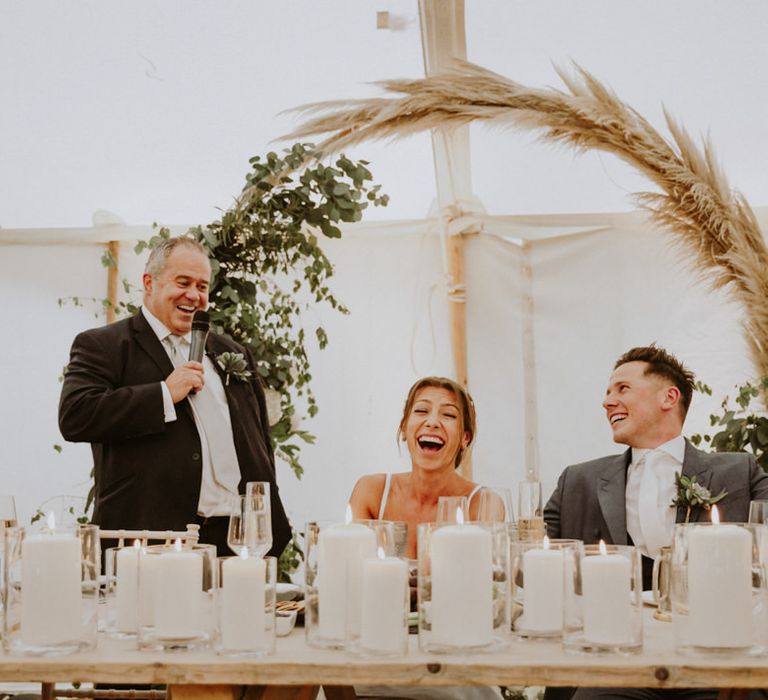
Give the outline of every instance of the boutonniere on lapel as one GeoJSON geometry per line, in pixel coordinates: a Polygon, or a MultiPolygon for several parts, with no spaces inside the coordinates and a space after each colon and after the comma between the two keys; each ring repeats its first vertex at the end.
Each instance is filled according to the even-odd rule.
{"type": "Polygon", "coordinates": [[[693,508],[703,508],[708,511],[712,506],[717,503],[727,495],[727,491],[724,489],[716,496],[712,496],[711,491],[698,482],[695,475],[689,477],[683,476],[679,473],[676,473],[677,493],[676,497],[672,502],[671,507],[677,507],[682,506],[686,507],[685,524],[689,522],[691,512],[693,508]]]}
{"type": "Polygon", "coordinates": [[[231,377],[243,382],[247,381],[253,375],[248,369],[247,363],[242,353],[229,352],[225,352],[216,356],[216,363],[225,374],[225,385],[228,386],[231,377]]]}

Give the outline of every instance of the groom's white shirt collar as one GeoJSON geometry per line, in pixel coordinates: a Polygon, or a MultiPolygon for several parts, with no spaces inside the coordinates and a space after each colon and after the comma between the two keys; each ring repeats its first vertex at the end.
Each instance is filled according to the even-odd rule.
{"type": "MultiPolygon", "coordinates": [[[[684,462],[685,448],[685,440],[682,435],[679,435],[654,449],[657,451],[664,452],[680,464],[684,462]]],[[[632,447],[632,458],[631,463],[636,464],[652,450],[645,448],[638,448],[632,447]]]]}

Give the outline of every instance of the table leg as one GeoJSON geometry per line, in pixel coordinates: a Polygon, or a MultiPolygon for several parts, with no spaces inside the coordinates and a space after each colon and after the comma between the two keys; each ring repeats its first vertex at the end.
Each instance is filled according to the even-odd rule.
{"type": "Polygon", "coordinates": [[[724,688],[719,690],[718,700],[748,700],[749,694],[749,689],[736,689],[724,688]]]}
{"type": "MultiPolygon", "coordinates": [[[[167,700],[315,700],[319,691],[319,686],[278,686],[274,685],[266,686],[210,685],[170,685],[168,689],[167,700]]],[[[343,697],[338,700],[345,700],[343,697]]]]}
{"type": "Polygon", "coordinates": [[[248,688],[248,692],[243,700],[316,700],[319,690],[319,686],[279,686],[271,685],[269,686],[252,686],[248,688]]]}
{"type": "Polygon", "coordinates": [[[357,696],[353,686],[330,686],[324,685],[323,690],[327,700],[357,700],[357,696]]]}
{"type": "Polygon", "coordinates": [[[241,686],[229,685],[169,685],[167,689],[167,700],[239,700],[242,694],[242,690],[241,686]]]}

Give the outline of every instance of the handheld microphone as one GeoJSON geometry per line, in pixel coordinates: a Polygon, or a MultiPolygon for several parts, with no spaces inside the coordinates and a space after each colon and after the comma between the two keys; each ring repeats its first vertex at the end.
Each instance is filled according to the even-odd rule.
{"type": "Polygon", "coordinates": [[[194,315],[192,323],[191,336],[191,342],[189,360],[195,362],[202,363],[205,350],[206,341],[210,326],[209,315],[207,311],[197,310],[194,315]]]}

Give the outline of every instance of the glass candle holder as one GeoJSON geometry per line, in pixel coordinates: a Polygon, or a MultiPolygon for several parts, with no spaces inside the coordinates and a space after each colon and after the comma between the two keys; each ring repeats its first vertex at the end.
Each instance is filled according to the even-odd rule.
{"type": "Polygon", "coordinates": [[[139,624],[139,588],[138,575],[141,546],[137,539],[136,543],[107,549],[104,556],[105,570],[106,617],[105,628],[109,635],[119,639],[136,637],[139,624]]]}
{"type": "MultiPolygon", "coordinates": [[[[324,648],[343,648],[355,645],[360,635],[362,590],[362,564],[364,559],[375,557],[382,540],[381,532],[387,532],[384,521],[367,521],[379,523],[380,529],[358,522],[336,524],[311,522],[305,525],[305,625],[307,645],[324,648]]],[[[390,543],[392,539],[390,527],[389,534],[390,543]]]]}
{"type": "Polygon", "coordinates": [[[183,543],[177,540],[176,544],[147,546],[141,550],[138,569],[138,600],[139,614],[138,645],[140,649],[178,651],[206,647],[212,642],[216,626],[215,603],[218,575],[215,545],[183,543]]]}
{"type": "Polygon", "coordinates": [[[409,579],[408,564],[406,560],[398,557],[385,555],[383,548],[378,548],[378,556],[366,558],[362,561],[361,579],[360,631],[347,629],[347,649],[368,656],[396,656],[406,654],[408,645],[409,579]]]}
{"type": "Polygon", "coordinates": [[[566,580],[572,580],[576,565],[575,560],[584,545],[578,539],[545,539],[542,543],[510,541],[510,573],[512,616],[512,631],[515,636],[526,638],[561,638],[563,631],[566,580]]]}
{"type": "Polygon", "coordinates": [[[58,529],[51,525],[26,528],[5,528],[3,574],[5,585],[3,631],[4,650],[12,654],[39,656],[55,656],[96,648],[100,565],[101,561],[98,525],[88,525],[75,529],[58,529]]]}
{"type": "Polygon", "coordinates": [[[216,646],[218,655],[242,657],[258,656],[273,653],[275,648],[275,618],[277,561],[276,557],[265,557],[250,555],[245,550],[239,556],[220,558],[220,588],[218,594],[218,612],[219,634],[216,646]]]}
{"type": "Polygon", "coordinates": [[[694,523],[675,525],[672,550],[671,579],[671,606],[676,648],[683,653],[721,653],[756,654],[765,651],[768,631],[766,573],[768,550],[768,529],[765,525],[752,523],[694,523]]]}
{"type": "Polygon", "coordinates": [[[436,653],[477,652],[504,646],[508,640],[510,624],[509,609],[509,548],[507,530],[505,523],[483,523],[474,522],[465,524],[425,523],[418,526],[418,587],[419,643],[423,651],[436,653]]]}
{"type": "Polygon", "coordinates": [[[586,545],[573,551],[574,572],[566,572],[564,591],[564,611],[563,644],[567,652],[604,652],[635,653],[642,648],[643,635],[642,616],[642,576],[640,552],[634,546],[601,545],[586,545]]]}

